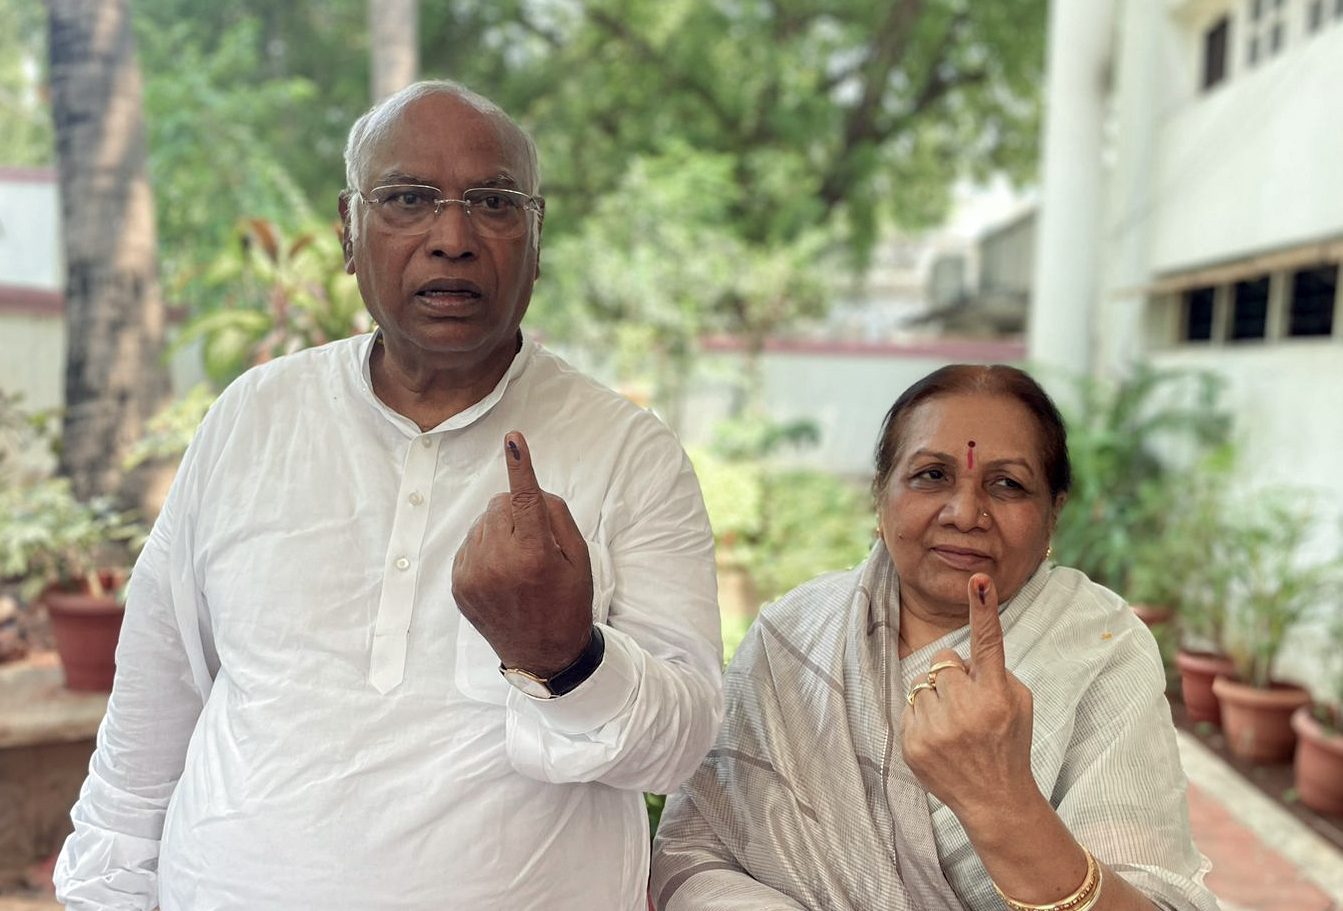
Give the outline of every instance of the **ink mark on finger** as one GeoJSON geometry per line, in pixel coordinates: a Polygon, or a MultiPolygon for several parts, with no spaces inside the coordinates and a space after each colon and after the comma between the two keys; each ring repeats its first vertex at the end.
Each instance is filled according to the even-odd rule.
{"type": "Polygon", "coordinates": [[[507,442],[507,447],[514,460],[520,462],[521,458],[520,450],[516,443],[512,439],[507,442]]]}

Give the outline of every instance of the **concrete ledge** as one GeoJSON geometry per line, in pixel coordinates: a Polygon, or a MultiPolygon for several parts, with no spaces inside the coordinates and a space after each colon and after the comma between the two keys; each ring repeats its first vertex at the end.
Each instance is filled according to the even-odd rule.
{"type": "Polygon", "coordinates": [[[89,740],[95,736],[107,706],[108,694],[75,692],[64,688],[62,671],[55,653],[42,652],[20,661],[0,665],[0,749],[89,740]]]}
{"type": "Polygon", "coordinates": [[[62,907],[54,898],[42,897],[0,896],[0,911],[61,911],[62,907]]]}

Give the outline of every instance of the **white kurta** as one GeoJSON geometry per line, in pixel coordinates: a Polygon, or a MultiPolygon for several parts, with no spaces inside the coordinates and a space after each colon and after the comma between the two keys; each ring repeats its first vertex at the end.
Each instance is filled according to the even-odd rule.
{"type": "Polygon", "coordinates": [[[647,878],[647,825],[640,790],[670,791],[697,766],[721,722],[721,658],[711,534],[693,471],[671,433],[657,420],[528,340],[495,390],[480,403],[425,434],[373,396],[367,368],[371,335],[285,357],[245,374],[211,408],[132,576],[114,691],[56,876],[59,896],[73,909],[283,909],[466,908],[631,909],[641,907],[647,878]],[[532,701],[502,680],[494,651],[456,609],[450,592],[453,555],[492,495],[508,490],[502,436],[512,429],[525,433],[542,488],[564,497],[589,546],[594,578],[594,619],[603,624],[607,654],[598,671],[575,691],[552,702],[532,701]]]}

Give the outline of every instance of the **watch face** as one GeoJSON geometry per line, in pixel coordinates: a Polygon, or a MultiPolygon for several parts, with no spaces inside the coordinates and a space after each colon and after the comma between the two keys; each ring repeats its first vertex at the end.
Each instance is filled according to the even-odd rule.
{"type": "Polygon", "coordinates": [[[502,673],[505,679],[513,686],[529,696],[539,699],[548,699],[553,698],[552,692],[542,681],[523,671],[515,669],[503,669],[502,673]]]}

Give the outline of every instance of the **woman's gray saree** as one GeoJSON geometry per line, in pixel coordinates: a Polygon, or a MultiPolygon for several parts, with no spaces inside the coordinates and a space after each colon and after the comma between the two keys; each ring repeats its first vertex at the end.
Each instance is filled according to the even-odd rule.
{"type": "MultiPolygon", "coordinates": [[[[897,658],[898,582],[884,547],[879,543],[865,563],[851,572],[827,575],[795,590],[761,613],[728,672],[726,720],[716,746],[680,793],[669,800],[655,846],[651,892],[658,909],[794,909],[917,911],[1003,908],[955,816],[922,789],[902,760],[899,727],[905,693],[942,647],[968,657],[968,628],[949,635],[901,661],[897,658]]],[[[1190,842],[1182,772],[1163,691],[1164,678],[1153,638],[1119,598],[1074,570],[1042,566],[1002,611],[1008,667],[1034,694],[1032,767],[1038,784],[1079,841],[1164,908],[1215,909],[1217,904],[1201,883],[1206,863],[1190,842]]]]}

